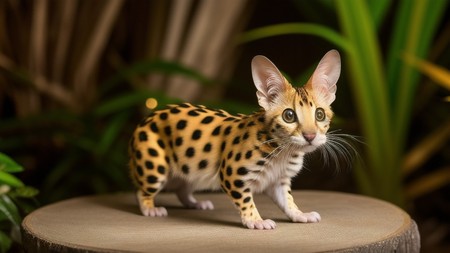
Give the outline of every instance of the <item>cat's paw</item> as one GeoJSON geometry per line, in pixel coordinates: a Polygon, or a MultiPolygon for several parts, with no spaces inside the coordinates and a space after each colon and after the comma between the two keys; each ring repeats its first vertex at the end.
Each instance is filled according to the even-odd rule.
{"type": "Polygon", "coordinates": [[[308,223],[315,223],[320,221],[321,219],[321,217],[319,213],[315,212],[304,213],[298,210],[289,215],[291,219],[293,222],[308,223]]]}
{"type": "Polygon", "coordinates": [[[214,208],[214,206],[212,202],[208,200],[204,200],[202,201],[198,201],[198,202],[194,204],[194,208],[196,209],[203,210],[213,210],[214,208]]]}
{"type": "Polygon", "coordinates": [[[245,221],[244,220],[243,225],[250,229],[267,230],[275,229],[276,225],[276,224],[273,220],[267,219],[265,220],[255,220],[245,221]]]}
{"type": "Polygon", "coordinates": [[[163,217],[168,216],[168,212],[167,212],[166,208],[162,207],[155,207],[151,208],[141,207],[141,211],[144,216],[155,217],[163,217]]]}

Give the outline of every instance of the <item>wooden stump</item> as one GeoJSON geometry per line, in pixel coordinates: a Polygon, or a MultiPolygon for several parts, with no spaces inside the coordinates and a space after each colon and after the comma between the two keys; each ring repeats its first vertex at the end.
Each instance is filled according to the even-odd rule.
{"type": "Polygon", "coordinates": [[[140,213],[134,194],[129,193],[75,198],[40,208],[26,217],[23,222],[23,242],[25,252],[203,252],[322,252],[327,251],[350,252],[420,252],[420,239],[416,224],[404,211],[386,202],[371,198],[357,195],[332,192],[299,191],[292,194],[303,211],[318,211],[322,217],[322,222],[310,224],[293,223],[264,195],[255,196],[255,201],[263,218],[269,218],[277,221],[277,229],[268,231],[262,231],[245,229],[241,224],[239,215],[226,195],[221,193],[207,194],[197,194],[198,199],[210,199],[215,204],[215,210],[207,211],[184,209],[172,193],[163,193],[157,196],[157,203],[167,207],[170,216],[162,218],[143,217],[140,213]]]}

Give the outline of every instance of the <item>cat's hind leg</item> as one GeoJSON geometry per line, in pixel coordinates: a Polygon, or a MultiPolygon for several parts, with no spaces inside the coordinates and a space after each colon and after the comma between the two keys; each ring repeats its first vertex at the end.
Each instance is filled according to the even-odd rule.
{"type": "Polygon", "coordinates": [[[168,213],[165,207],[155,207],[154,202],[154,195],[149,195],[141,190],[137,190],[137,197],[140,208],[141,211],[144,216],[157,217],[163,217],[168,215],[168,213]]]}
{"type": "Polygon", "coordinates": [[[189,183],[183,180],[179,179],[176,181],[177,185],[176,194],[178,198],[183,205],[188,208],[204,210],[211,210],[215,209],[213,203],[209,200],[197,200],[193,195],[193,191],[192,187],[190,187],[189,183]]]}
{"type": "Polygon", "coordinates": [[[137,194],[137,198],[141,211],[144,216],[158,217],[167,216],[167,210],[163,207],[156,207],[154,201],[155,197],[164,187],[168,179],[169,169],[169,165],[165,158],[165,151],[160,147],[154,145],[149,147],[141,145],[136,148],[132,154],[129,164],[132,178],[133,178],[138,189],[137,194]]]}

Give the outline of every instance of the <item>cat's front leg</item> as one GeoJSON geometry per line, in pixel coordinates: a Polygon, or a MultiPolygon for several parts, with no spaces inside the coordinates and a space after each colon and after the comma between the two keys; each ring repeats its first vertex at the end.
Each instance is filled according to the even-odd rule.
{"type": "Polygon", "coordinates": [[[276,224],[273,220],[267,219],[262,219],[256,207],[253,197],[253,195],[250,188],[246,188],[244,181],[238,179],[234,181],[233,186],[228,179],[222,180],[222,188],[232,200],[235,206],[239,210],[243,226],[251,229],[266,230],[270,230],[276,228],[276,224]]]}
{"type": "Polygon", "coordinates": [[[289,183],[283,182],[272,185],[265,192],[284,212],[293,222],[309,223],[313,223],[318,222],[322,219],[318,212],[308,212],[306,213],[301,211],[295,203],[291,193],[290,180],[289,178],[289,183]]]}
{"type": "Polygon", "coordinates": [[[270,230],[276,228],[276,224],[273,220],[267,219],[262,219],[257,209],[253,200],[253,194],[246,192],[248,193],[243,193],[245,197],[241,201],[234,199],[234,202],[237,208],[239,208],[242,222],[244,226],[250,229],[266,230],[270,230]]]}

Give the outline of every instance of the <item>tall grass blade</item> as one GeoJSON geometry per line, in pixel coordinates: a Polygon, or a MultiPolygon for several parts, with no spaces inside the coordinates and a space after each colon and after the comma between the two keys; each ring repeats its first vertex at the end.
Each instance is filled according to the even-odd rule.
{"type": "Polygon", "coordinates": [[[246,43],[260,39],[266,38],[274,36],[293,34],[305,34],[317,36],[329,41],[339,47],[345,51],[350,51],[350,45],[348,41],[344,37],[334,30],[325,26],[316,24],[306,23],[286,23],[282,24],[272,25],[260,28],[257,28],[246,32],[238,38],[238,43],[246,43]]]}
{"type": "Polygon", "coordinates": [[[412,105],[418,82],[419,74],[412,66],[405,64],[401,61],[401,56],[405,53],[413,55],[420,58],[426,58],[430,44],[436,32],[437,26],[446,8],[448,1],[443,0],[429,1],[425,0],[409,1],[405,0],[400,2],[400,14],[397,18],[393,34],[393,45],[388,55],[388,68],[390,91],[390,98],[392,105],[395,109],[392,115],[394,135],[394,142],[400,144],[396,153],[399,157],[404,148],[405,140],[408,133],[408,126],[411,115],[412,105]]]}
{"type": "MultiPolygon", "coordinates": [[[[385,76],[381,59],[381,54],[374,25],[370,17],[365,1],[337,1],[336,3],[342,28],[349,41],[352,43],[352,50],[349,56],[349,69],[351,69],[352,86],[358,107],[364,133],[368,147],[367,154],[369,161],[371,171],[364,174],[373,178],[365,180],[360,179],[360,182],[370,182],[373,184],[371,188],[376,190],[378,196],[396,203],[401,202],[401,196],[393,196],[400,184],[397,165],[395,159],[392,155],[392,145],[386,145],[390,139],[390,119],[385,76]],[[384,187],[375,189],[376,182],[384,182],[384,187]]],[[[359,165],[355,169],[363,169],[359,165]]],[[[363,175],[363,173],[357,172],[358,174],[363,175]]]]}
{"type": "Polygon", "coordinates": [[[409,64],[419,70],[435,82],[448,90],[450,90],[450,71],[446,69],[424,60],[422,60],[412,55],[408,54],[404,54],[403,59],[409,64]]]}

